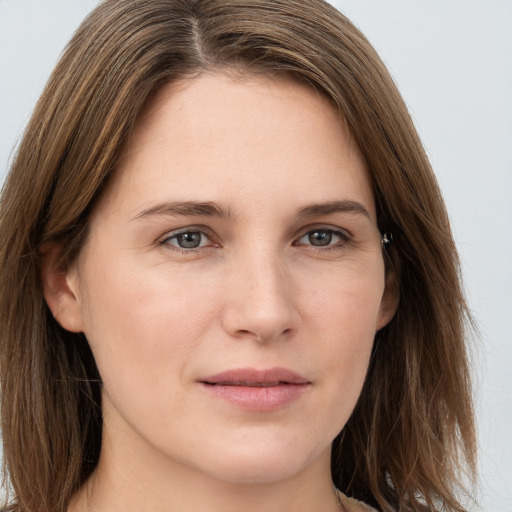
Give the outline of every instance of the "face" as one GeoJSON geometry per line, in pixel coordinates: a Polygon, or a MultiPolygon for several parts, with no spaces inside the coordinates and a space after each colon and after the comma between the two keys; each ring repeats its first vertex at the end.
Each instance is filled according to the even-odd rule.
{"type": "Polygon", "coordinates": [[[350,417],[363,384],[376,331],[385,325],[393,314],[393,301],[386,287],[381,238],[377,228],[375,207],[365,162],[340,117],[321,95],[286,78],[248,78],[236,80],[219,74],[202,74],[197,78],[162,90],[143,114],[125,150],[118,171],[92,214],[88,242],[66,276],[67,295],[52,309],[65,328],[86,333],[103,381],[104,435],[115,448],[117,440],[133,455],[183,467],[230,482],[262,482],[285,478],[304,470],[318,460],[328,461],[331,442],[350,417]]]}

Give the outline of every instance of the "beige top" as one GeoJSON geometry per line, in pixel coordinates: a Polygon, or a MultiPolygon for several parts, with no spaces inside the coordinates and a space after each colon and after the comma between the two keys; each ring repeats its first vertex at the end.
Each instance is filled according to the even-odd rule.
{"type": "Polygon", "coordinates": [[[346,496],[346,495],[337,489],[337,493],[339,497],[341,502],[346,510],[346,512],[377,512],[375,509],[369,506],[362,502],[346,496]]]}

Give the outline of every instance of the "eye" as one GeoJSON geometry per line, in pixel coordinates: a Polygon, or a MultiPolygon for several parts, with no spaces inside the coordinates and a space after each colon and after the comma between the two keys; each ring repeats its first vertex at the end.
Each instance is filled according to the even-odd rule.
{"type": "Polygon", "coordinates": [[[317,228],[309,231],[295,242],[294,245],[300,245],[311,246],[317,248],[332,248],[339,247],[350,241],[350,237],[344,232],[327,228],[317,228]]]}
{"type": "Polygon", "coordinates": [[[175,248],[183,250],[192,250],[207,246],[212,245],[212,241],[210,239],[204,232],[197,230],[185,230],[171,234],[161,240],[160,245],[169,245],[175,248]]]}

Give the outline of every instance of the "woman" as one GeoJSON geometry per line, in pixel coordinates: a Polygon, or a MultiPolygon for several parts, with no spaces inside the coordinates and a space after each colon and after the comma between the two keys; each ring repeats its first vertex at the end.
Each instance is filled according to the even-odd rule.
{"type": "Polygon", "coordinates": [[[14,493],[13,511],[141,510],[326,510],[465,510],[458,494],[462,469],[474,470],[474,435],[464,335],[467,314],[459,282],[457,259],[444,206],[434,177],[400,95],[373,49],[347,19],[323,1],[111,0],[100,5],[84,22],[67,48],[34,112],[3,191],[0,215],[2,424],[6,470],[14,493]]]}

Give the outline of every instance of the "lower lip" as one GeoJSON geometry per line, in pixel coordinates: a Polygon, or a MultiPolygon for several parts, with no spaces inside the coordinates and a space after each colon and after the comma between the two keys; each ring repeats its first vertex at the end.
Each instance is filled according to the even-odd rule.
{"type": "Polygon", "coordinates": [[[214,385],[202,383],[202,387],[209,393],[215,397],[223,400],[243,409],[260,412],[273,411],[286,406],[298,399],[309,386],[309,384],[283,384],[268,387],[225,385],[214,385]]]}

